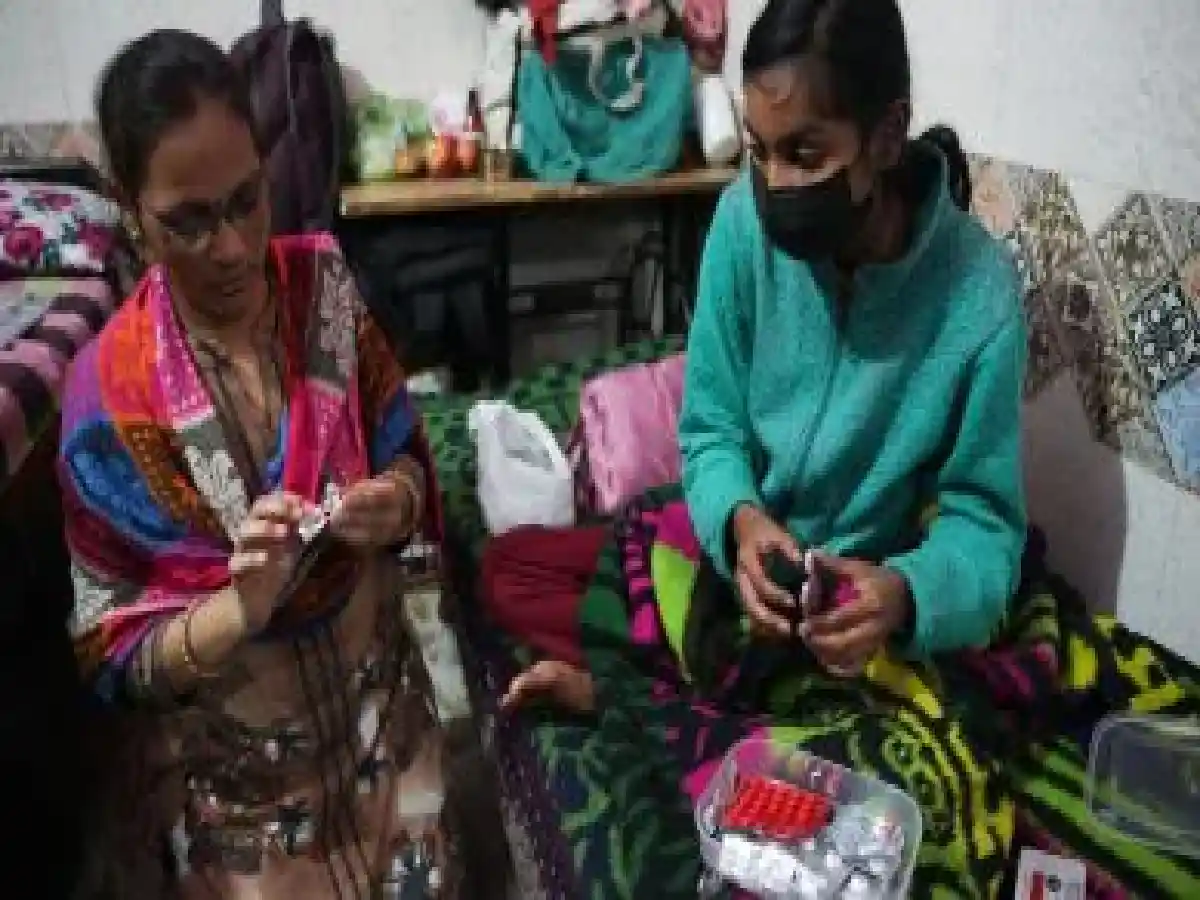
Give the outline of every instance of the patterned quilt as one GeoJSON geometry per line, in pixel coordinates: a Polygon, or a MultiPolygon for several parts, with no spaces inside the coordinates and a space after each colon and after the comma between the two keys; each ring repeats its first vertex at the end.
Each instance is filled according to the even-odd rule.
{"type": "MultiPolygon", "coordinates": [[[[553,718],[529,723],[496,716],[496,703],[523,657],[521,648],[510,645],[479,621],[469,596],[486,533],[475,496],[476,478],[474,449],[467,428],[467,412],[478,396],[447,395],[425,400],[422,404],[428,438],[438,471],[452,556],[451,569],[466,600],[462,612],[468,634],[464,643],[464,664],[502,771],[505,807],[517,866],[517,895],[522,899],[590,897],[581,887],[587,879],[572,860],[572,844],[563,836],[560,791],[568,785],[554,783],[546,747],[583,748],[593,732],[589,725],[553,718]]],[[[651,360],[683,349],[681,337],[635,342],[593,359],[545,367],[534,376],[514,382],[503,398],[520,408],[536,410],[554,433],[564,434],[572,428],[578,415],[580,386],[590,376],[631,363],[651,360]]]]}
{"type": "MultiPolygon", "coordinates": [[[[622,689],[619,714],[602,716],[599,724],[544,714],[524,715],[518,721],[495,716],[494,702],[526,655],[476,619],[469,601],[465,611],[472,657],[470,671],[480,693],[503,774],[511,821],[519,822],[517,856],[532,858],[538,871],[521,879],[520,897],[586,898],[695,897],[698,865],[689,812],[679,790],[677,748],[647,738],[657,732],[691,734],[687,702],[664,703],[650,688],[635,702],[633,688],[622,689]]],[[[1188,896],[1189,884],[1200,884],[1200,867],[1179,857],[1147,854],[1092,827],[1080,798],[1084,734],[1059,730],[1045,737],[1036,753],[1018,756],[1006,767],[1011,785],[1003,808],[1018,811],[1005,828],[1005,847],[977,853],[979,834],[962,834],[973,850],[941,878],[936,860],[928,862],[919,881],[936,896],[994,896],[1006,889],[1014,851],[1025,844],[1059,852],[1079,852],[1092,861],[1090,897],[1188,896]]],[[[1054,657],[1072,665],[1038,682],[1065,684],[1071,701],[1087,708],[1073,719],[1088,720],[1098,699],[1140,708],[1163,695],[1163,684],[1178,687],[1168,708],[1200,711],[1196,670],[1106,619],[1088,627],[1087,618],[1048,609],[1020,620],[1038,640],[1053,634],[1079,635],[1056,647],[1054,657]]],[[[458,568],[468,592],[484,534],[474,494],[475,466],[465,415],[474,398],[443,398],[425,406],[430,436],[439,469],[458,568]]],[[[514,385],[506,398],[518,406],[537,410],[558,434],[570,430],[577,412],[579,386],[590,374],[628,362],[653,358],[678,349],[678,341],[638,344],[598,360],[550,369],[514,385]]],[[[639,599],[628,595],[611,560],[601,568],[585,614],[617,623],[639,599]]],[[[626,687],[648,680],[633,664],[616,679],[626,687]]],[[[986,666],[979,681],[983,698],[994,671],[986,666]]],[[[1013,723],[1025,714],[1012,709],[995,720],[1013,723]]],[[[957,782],[953,765],[940,776],[942,786],[957,782]]],[[[1079,611],[1067,587],[1054,596],[1079,611]]]]}

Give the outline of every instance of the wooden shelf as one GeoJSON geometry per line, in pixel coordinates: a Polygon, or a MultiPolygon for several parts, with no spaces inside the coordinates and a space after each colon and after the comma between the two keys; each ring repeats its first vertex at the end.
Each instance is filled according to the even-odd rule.
{"type": "Polygon", "coordinates": [[[341,213],[348,218],[418,215],[428,213],[510,207],[523,207],[585,201],[598,202],[662,198],[717,193],[735,177],[738,169],[730,167],[695,169],[637,181],[615,184],[559,184],[526,180],[488,181],[467,178],[449,179],[419,179],[372,183],[348,186],[341,193],[341,213]]]}

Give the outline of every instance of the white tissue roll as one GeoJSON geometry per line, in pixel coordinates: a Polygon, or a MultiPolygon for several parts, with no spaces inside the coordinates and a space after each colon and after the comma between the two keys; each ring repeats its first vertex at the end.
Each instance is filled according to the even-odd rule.
{"type": "Polygon", "coordinates": [[[734,161],[740,152],[740,132],[731,97],[721,76],[713,74],[702,78],[697,90],[697,112],[702,150],[707,163],[712,166],[726,165],[734,161]]]}

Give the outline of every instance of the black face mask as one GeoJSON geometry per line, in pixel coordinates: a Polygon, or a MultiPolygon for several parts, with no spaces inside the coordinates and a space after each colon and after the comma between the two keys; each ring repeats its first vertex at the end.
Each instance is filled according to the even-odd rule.
{"type": "Polygon", "coordinates": [[[834,256],[856,236],[869,208],[869,198],[855,205],[852,198],[847,167],[817,183],[800,187],[770,188],[762,170],[756,165],[751,167],[757,211],[767,236],[773,244],[793,258],[809,262],[834,256]]]}

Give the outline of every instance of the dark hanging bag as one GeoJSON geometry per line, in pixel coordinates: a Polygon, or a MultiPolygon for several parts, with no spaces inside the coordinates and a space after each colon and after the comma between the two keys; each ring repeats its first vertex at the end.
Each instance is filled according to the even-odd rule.
{"type": "Polygon", "coordinates": [[[340,189],[348,163],[350,127],[347,98],[331,35],[318,31],[308,19],[285,20],[282,0],[262,0],[260,26],[237,40],[230,51],[232,59],[249,83],[256,125],[264,152],[272,206],[272,232],[279,235],[332,230],[337,215],[340,189]]]}

